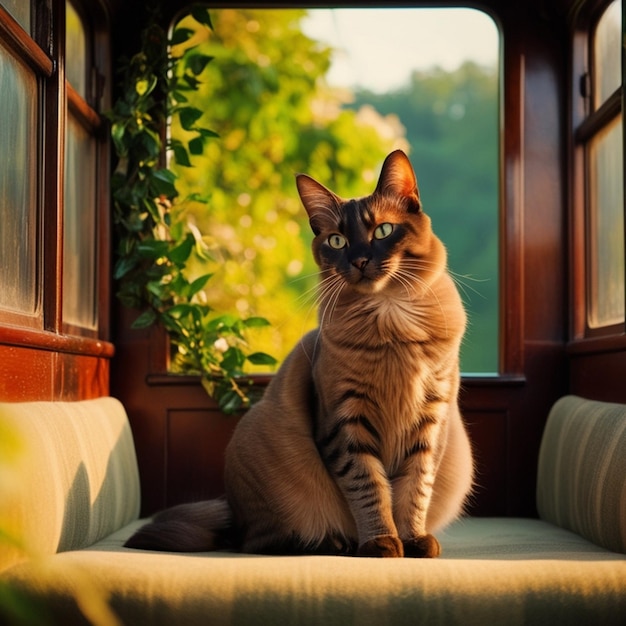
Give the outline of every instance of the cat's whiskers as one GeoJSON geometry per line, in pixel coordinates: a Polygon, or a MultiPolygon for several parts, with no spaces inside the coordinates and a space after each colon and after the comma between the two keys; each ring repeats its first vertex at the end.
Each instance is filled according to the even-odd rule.
{"type": "MultiPolygon", "coordinates": [[[[430,284],[417,274],[411,272],[410,270],[400,266],[397,269],[394,275],[398,281],[405,285],[407,289],[412,286],[413,281],[421,287],[434,298],[441,313],[444,322],[445,334],[448,335],[448,322],[445,309],[442,304],[437,294],[430,284]]],[[[414,301],[418,306],[414,309],[415,316],[423,319],[425,324],[433,317],[428,314],[426,310],[419,306],[419,300],[414,301]]]]}
{"type": "Polygon", "coordinates": [[[331,320],[341,293],[346,284],[340,276],[335,275],[336,280],[325,287],[323,291],[320,295],[319,302],[321,306],[319,325],[321,331],[325,324],[330,322],[331,320]]]}
{"type": "MultiPolygon", "coordinates": [[[[490,279],[479,279],[467,274],[462,274],[455,272],[448,268],[446,270],[456,285],[463,293],[467,300],[472,300],[468,291],[471,291],[485,300],[486,296],[465,281],[482,282],[486,282],[490,279]]],[[[438,266],[438,263],[427,259],[417,258],[408,258],[403,260],[403,262],[413,266],[415,269],[428,271],[429,268],[425,267],[427,265],[438,266]]]]}

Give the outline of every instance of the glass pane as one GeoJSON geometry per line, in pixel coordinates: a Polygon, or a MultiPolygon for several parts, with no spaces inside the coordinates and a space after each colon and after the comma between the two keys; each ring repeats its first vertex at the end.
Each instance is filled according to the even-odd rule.
{"type": "Polygon", "coordinates": [[[31,15],[30,0],[0,0],[0,5],[8,11],[13,17],[23,28],[26,32],[30,33],[31,15]]]}
{"type": "Polygon", "coordinates": [[[87,40],[84,26],[79,15],[70,2],[66,2],[66,77],[76,92],[86,99],[87,95],[86,83],[87,69],[87,40]]]}
{"type": "Polygon", "coordinates": [[[96,212],[95,181],[96,151],[95,141],[75,119],[70,115],[68,119],[67,141],[65,155],[64,218],[63,313],[64,322],[92,329],[96,327],[96,212]]]}
{"type": "Polygon", "coordinates": [[[38,256],[37,233],[37,133],[38,123],[37,108],[38,92],[36,78],[0,46],[0,147],[0,238],[0,307],[27,313],[35,312],[37,305],[37,260],[38,256]]]}
{"type": "Polygon", "coordinates": [[[591,328],[600,327],[622,322],[624,318],[625,293],[624,288],[624,221],[622,135],[622,121],[620,117],[605,131],[600,134],[593,140],[590,153],[591,163],[591,229],[590,298],[588,316],[588,323],[591,328]]]}
{"type": "MultiPolygon", "coordinates": [[[[199,93],[182,92],[194,107],[206,112],[198,124],[216,131],[221,139],[207,143],[204,156],[191,155],[192,167],[178,167],[180,196],[210,196],[210,204],[188,203],[200,231],[209,234],[224,262],[218,267],[219,280],[209,281],[206,297],[217,309],[267,317],[273,324],[264,344],[254,346],[282,358],[306,330],[316,324],[315,297],[318,275],[310,250],[311,231],[295,190],[293,172],[306,172],[346,198],[372,192],[385,154],[396,148],[404,148],[415,167],[423,201],[437,232],[449,249],[450,268],[457,274],[470,319],[462,356],[463,372],[492,373],[498,372],[498,261],[499,131],[498,88],[500,35],[494,21],[484,12],[471,9],[242,9],[234,7],[210,10],[215,32],[210,32],[187,19],[180,25],[197,31],[192,41],[206,40],[197,51],[215,59],[207,65],[199,93]]],[[[198,134],[183,129],[174,116],[171,133],[185,145],[198,134]]]]}
{"type": "Polygon", "coordinates": [[[594,45],[595,105],[597,109],[622,83],[621,70],[621,34],[622,18],[621,14],[622,6],[621,0],[615,0],[606,10],[600,19],[596,31],[594,45]]]}

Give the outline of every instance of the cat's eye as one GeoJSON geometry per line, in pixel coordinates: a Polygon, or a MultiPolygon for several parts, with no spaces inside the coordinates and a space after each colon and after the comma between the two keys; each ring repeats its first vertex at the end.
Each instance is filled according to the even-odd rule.
{"type": "Polygon", "coordinates": [[[374,237],[379,240],[388,237],[392,233],[394,228],[391,223],[383,223],[378,225],[374,231],[374,237]]]}
{"type": "Polygon", "coordinates": [[[347,241],[345,237],[339,234],[331,234],[327,240],[329,245],[334,249],[338,250],[343,248],[347,245],[347,241]]]}

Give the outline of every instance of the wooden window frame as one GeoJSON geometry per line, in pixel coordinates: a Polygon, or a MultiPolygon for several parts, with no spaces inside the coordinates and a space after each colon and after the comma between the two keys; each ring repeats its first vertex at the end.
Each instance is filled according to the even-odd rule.
{"type": "Polygon", "coordinates": [[[38,171],[37,264],[37,281],[38,306],[35,315],[0,309],[0,345],[83,355],[111,357],[114,351],[113,346],[108,340],[110,332],[110,298],[109,151],[106,128],[99,113],[110,105],[110,63],[108,17],[99,2],[75,1],[74,6],[90,19],[93,37],[92,66],[97,68],[88,81],[102,91],[88,103],[65,82],[65,0],[32,3],[31,33],[27,33],[8,11],[0,6],[0,44],[34,73],[39,83],[39,107],[37,167],[38,171]],[[98,302],[96,331],[64,324],[62,316],[63,250],[63,199],[66,114],[68,106],[83,125],[98,138],[96,207],[97,255],[96,297],[98,302]],[[109,83],[103,90],[105,76],[109,83]]]}
{"type": "Polygon", "coordinates": [[[626,322],[591,328],[588,319],[591,290],[590,281],[592,266],[590,234],[590,171],[588,155],[592,139],[609,126],[623,111],[624,83],[615,91],[599,106],[594,110],[593,101],[594,93],[593,89],[594,53],[593,38],[599,19],[610,4],[612,0],[592,0],[581,7],[573,22],[572,79],[570,94],[571,99],[570,120],[571,132],[570,169],[571,191],[570,214],[570,295],[571,311],[569,325],[570,349],[592,349],[596,346],[626,346],[626,322]]]}

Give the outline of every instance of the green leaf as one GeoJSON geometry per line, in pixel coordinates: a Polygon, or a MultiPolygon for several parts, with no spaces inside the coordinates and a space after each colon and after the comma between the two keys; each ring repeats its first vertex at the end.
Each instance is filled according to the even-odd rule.
{"type": "Polygon", "coordinates": [[[200,75],[204,70],[210,61],[211,62],[215,57],[201,54],[194,54],[187,57],[186,61],[186,65],[189,70],[196,76],[200,75]]]}
{"type": "Polygon", "coordinates": [[[156,320],[156,312],[152,309],[148,309],[136,318],[131,327],[137,329],[146,328],[152,325],[156,320]]]}
{"type": "Polygon", "coordinates": [[[190,232],[183,241],[183,242],[168,252],[167,256],[171,261],[179,265],[183,265],[188,259],[193,249],[195,240],[192,234],[190,232]]]}
{"type": "Polygon", "coordinates": [[[177,304],[167,309],[167,315],[171,316],[172,318],[179,319],[190,314],[194,308],[194,305],[181,303],[182,304],[177,304]]]}
{"type": "Polygon", "coordinates": [[[171,148],[174,154],[174,158],[179,165],[186,167],[192,167],[187,151],[181,143],[177,142],[172,144],[171,148]]]}
{"type": "Polygon", "coordinates": [[[214,274],[209,273],[202,276],[196,279],[190,284],[189,295],[190,298],[197,293],[203,289],[208,281],[214,274]]]}
{"type": "Polygon", "coordinates": [[[195,130],[201,134],[204,138],[219,138],[220,136],[218,133],[209,129],[201,128],[196,128],[193,130],[195,130]]]}
{"type": "Polygon", "coordinates": [[[231,345],[224,353],[222,358],[221,367],[227,372],[236,374],[239,373],[245,361],[246,357],[242,350],[231,345]]]}
{"type": "Polygon", "coordinates": [[[189,153],[193,155],[202,155],[204,150],[204,140],[202,136],[198,136],[190,140],[188,144],[189,149],[189,153]]]}
{"type": "Polygon", "coordinates": [[[270,322],[266,318],[260,317],[251,317],[246,319],[242,321],[244,328],[257,328],[270,326],[270,322]]]}
{"type": "Polygon", "coordinates": [[[218,397],[218,403],[220,408],[222,412],[228,415],[232,414],[236,412],[242,407],[243,403],[242,398],[234,391],[228,391],[218,397]]]}
{"type": "Polygon", "coordinates": [[[134,257],[122,257],[118,259],[116,263],[114,268],[113,277],[115,280],[119,280],[127,274],[136,267],[137,263],[137,259],[133,256],[134,257]]]}
{"type": "Polygon", "coordinates": [[[166,241],[154,240],[146,239],[137,245],[137,251],[140,257],[156,260],[166,255],[170,244],[166,241]]]}
{"type": "Polygon", "coordinates": [[[211,20],[209,11],[206,7],[198,6],[197,5],[192,7],[191,12],[192,17],[199,23],[209,27],[213,31],[213,26],[211,20]]]}
{"type": "Polygon", "coordinates": [[[177,179],[176,175],[171,171],[164,169],[152,170],[149,174],[149,183],[154,195],[162,195],[168,198],[172,198],[177,196],[177,192],[174,181],[177,179]]]}
{"type": "Polygon", "coordinates": [[[195,123],[203,114],[203,111],[194,107],[184,107],[179,110],[179,115],[181,124],[184,130],[192,130],[195,123]]]}
{"type": "Polygon", "coordinates": [[[256,352],[247,356],[247,360],[251,363],[255,365],[264,365],[271,366],[276,365],[277,361],[275,358],[268,354],[261,352],[256,352]]]}
{"type": "Polygon", "coordinates": [[[112,124],[111,129],[111,136],[113,140],[118,156],[125,155],[127,151],[127,147],[124,142],[124,138],[126,130],[127,120],[122,122],[117,122],[112,124]]]}
{"type": "Polygon", "coordinates": [[[194,33],[193,29],[183,28],[176,28],[173,33],[170,42],[171,45],[174,45],[182,43],[188,40],[194,33]]]}

